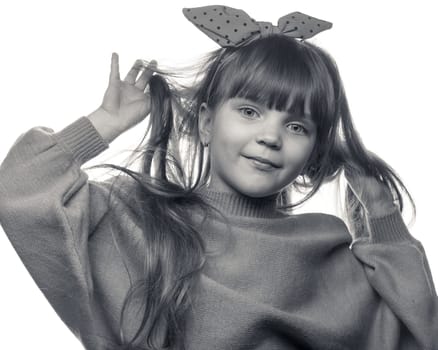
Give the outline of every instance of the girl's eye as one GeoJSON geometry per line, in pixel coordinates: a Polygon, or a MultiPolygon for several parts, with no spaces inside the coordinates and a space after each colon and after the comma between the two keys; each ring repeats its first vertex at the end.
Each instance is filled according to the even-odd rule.
{"type": "Polygon", "coordinates": [[[296,124],[289,124],[290,127],[293,127],[289,129],[289,130],[300,133],[306,134],[307,132],[307,131],[302,125],[296,124]]]}
{"type": "Polygon", "coordinates": [[[245,117],[249,117],[251,118],[255,116],[255,115],[259,113],[252,108],[248,107],[244,107],[239,109],[243,114],[245,117]]]}

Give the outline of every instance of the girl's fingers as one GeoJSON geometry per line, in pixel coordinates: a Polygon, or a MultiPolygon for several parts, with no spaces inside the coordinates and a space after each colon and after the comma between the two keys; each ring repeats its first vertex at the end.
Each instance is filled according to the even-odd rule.
{"type": "Polygon", "coordinates": [[[133,85],[135,82],[137,78],[137,75],[144,65],[143,61],[138,59],[139,60],[136,60],[134,64],[130,70],[127,74],[124,80],[126,83],[131,84],[133,85]]]}
{"type": "Polygon", "coordinates": [[[112,53],[111,64],[110,81],[115,81],[120,80],[119,65],[118,54],[114,52],[112,53]]]}
{"type": "Polygon", "coordinates": [[[135,84],[135,86],[142,90],[144,90],[154,72],[154,70],[157,66],[157,62],[153,59],[144,69],[144,70],[135,84]]]}
{"type": "Polygon", "coordinates": [[[150,69],[145,69],[150,66],[151,67],[156,66],[156,61],[151,61],[148,66],[145,66],[145,64],[143,60],[136,60],[136,61],[126,76],[124,80],[127,83],[132,85],[136,82],[139,72],[145,70],[146,76],[142,78],[141,77],[141,81],[139,85],[136,84],[137,87],[144,85],[143,90],[146,85],[148,80],[149,80],[148,75],[152,75],[153,72],[150,72],[150,69]],[[147,79],[146,84],[144,84],[145,77],[146,79],[147,79]]]}

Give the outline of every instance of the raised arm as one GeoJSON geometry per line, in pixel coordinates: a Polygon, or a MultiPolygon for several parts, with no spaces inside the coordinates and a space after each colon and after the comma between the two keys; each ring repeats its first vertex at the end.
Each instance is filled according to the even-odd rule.
{"type": "MultiPolygon", "coordinates": [[[[392,213],[382,217],[370,219],[370,237],[361,237],[353,241],[351,249],[356,258],[362,263],[368,279],[372,287],[382,298],[397,317],[406,327],[415,339],[417,343],[411,348],[425,350],[438,349],[438,299],[427,258],[422,244],[411,235],[404,223],[398,208],[392,213]]],[[[404,335],[400,334],[400,341],[408,341],[409,336],[404,340],[404,335]]],[[[406,348],[407,344],[400,344],[400,349],[406,348]]]]}
{"type": "Polygon", "coordinates": [[[0,167],[0,223],[14,248],[34,280],[59,315],[72,331],[86,343],[92,340],[87,338],[86,331],[93,335],[93,313],[91,300],[93,287],[88,261],[88,252],[87,245],[88,237],[106,212],[107,195],[109,187],[105,184],[88,181],[88,176],[80,167],[84,163],[106,149],[108,145],[86,117],[82,117],[56,134],[47,127],[35,127],[20,136],[8,153],[0,167]]]}
{"type": "MultiPolygon", "coordinates": [[[[351,188],[366,209],[366,217],[369,233],[359,236],[352,242],[351,249],[356,258],[362,263],[368,280],[371,285],[413,337],[404,333],[403,328],[399,336],[399,348],[429,350],[438,349],[438,299],[430,268],[424,248],[421,243],[411,235],[403,220],[401,213],[392,201],[392,196],[389,190],[373,178],[354,178],[347,175],[347,179],[351,188]]],[[[382,337],[386,336],[381,329],[382,337]]]]}
{"type": "Polygon", "coordinates": [[[81,169],[82,165],[108,148],[113,139],[146,117],[149,112],[149,97],[142,91],[152,73],[145,73],[135,82],[140,66],[134,65],[124,81],[120,81],[118,74],[118,57],[113,55],[110,81],[101,107],[87,117],[81,117],[58,132],[46,127],[34,127],[20,136],[13,145],[0,166],[0,223],[14,248],[34,280],[58,314],[67,325],[82,342],[87,349],[106,349],[110,341],[103,338],[106,333],[104,321],[98,319],[99,315],[93,293],[93,278],[90,266],[88,239],[109,209],[109,197],[112,181],[101,182],[89,181],[87,173],[81,169]]]}

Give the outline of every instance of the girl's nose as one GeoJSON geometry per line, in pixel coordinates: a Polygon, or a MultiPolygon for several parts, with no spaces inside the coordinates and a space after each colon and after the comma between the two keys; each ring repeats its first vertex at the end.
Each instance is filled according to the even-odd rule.
{"type": "Polygon", "coordinates": [[[281,140],[281,138],[278,132],[274,131],[265,130],[260,133],[256,140],[258,144],[264,144],[269,147],[275,149],[280,149],[282,145],[281,140]]]}

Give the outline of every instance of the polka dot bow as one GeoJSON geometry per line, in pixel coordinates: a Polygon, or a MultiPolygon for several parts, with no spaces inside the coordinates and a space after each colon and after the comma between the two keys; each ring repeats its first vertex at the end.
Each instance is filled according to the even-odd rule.
{"type": "Polygon", "coordinates": [[[193,23],[194,25],[222,47],[235,47],[243,45],[250,42],[255,39],[266,36],[273,33],[280,33],[294,38],[307,39],[322,31],[332,28],[332,23],[315,18],[299,12],[294,12],[279,18],[277,27],[269,22],[254,21],[245,11],[225,6],[213,5],[194,8],[183,8],[183,13],[187,19],[193,23]]]}

